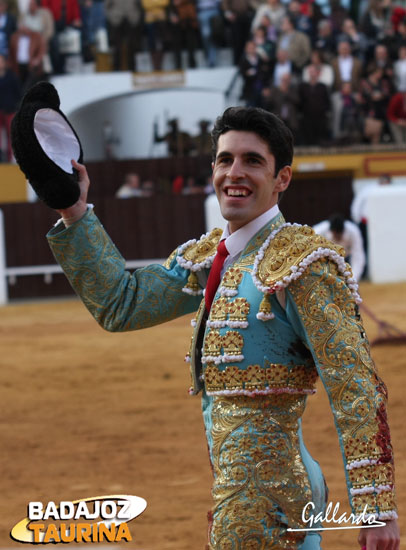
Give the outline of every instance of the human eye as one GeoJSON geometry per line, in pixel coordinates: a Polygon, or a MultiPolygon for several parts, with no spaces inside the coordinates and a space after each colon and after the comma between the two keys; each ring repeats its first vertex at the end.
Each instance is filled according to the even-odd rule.
{"type": "Polygon", "coordinates": [[[252,165],[256,165],[261,164],[261,160],[257,157],[255,156],[251,156],[247,158],[247,162],[252,165]]]}
{"type": "Polygon", "coordinates": [[[232,160],[230,156],[224,156],[217,157],[216,164],[221,165],[229,164],[232,160]]]}

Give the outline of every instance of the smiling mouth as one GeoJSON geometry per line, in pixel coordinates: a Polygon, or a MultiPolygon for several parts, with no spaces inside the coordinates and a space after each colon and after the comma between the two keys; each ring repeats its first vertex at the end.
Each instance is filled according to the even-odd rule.
{"type": "Polygon", "coordinates": [[[229,197],[246,197],[251,194],[251,191],[245,188],[241,188],[229,187],[224,190],[225,195],[229,197]]]}

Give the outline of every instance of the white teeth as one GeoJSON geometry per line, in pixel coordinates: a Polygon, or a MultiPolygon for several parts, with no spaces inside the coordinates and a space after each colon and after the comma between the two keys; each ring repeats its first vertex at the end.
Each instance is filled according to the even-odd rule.
{"type": "Polygon", "coordinates": [[[248,191],[244,189],[238,189],[228,188],[227,191],[227,195],[230,196],[237,196],[235,197],[242,196],[246,196],[248,195],[248,191]]]}

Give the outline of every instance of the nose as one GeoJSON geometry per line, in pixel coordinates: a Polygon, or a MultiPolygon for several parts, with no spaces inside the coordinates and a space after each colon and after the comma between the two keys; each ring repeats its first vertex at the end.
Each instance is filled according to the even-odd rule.
{"type": "Polygon", "coordinates": [[[235,158],[230,166],[228,171],[227,176],[231,181],[237,181],[243,178],[244,178],[245,174],[241,161],[239,159],[235,158]]]}

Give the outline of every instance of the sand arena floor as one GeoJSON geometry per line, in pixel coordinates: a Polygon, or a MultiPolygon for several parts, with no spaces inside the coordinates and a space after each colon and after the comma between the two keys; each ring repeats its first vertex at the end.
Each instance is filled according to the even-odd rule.
{"type": "MultiPolygon", "coordinates": [[[[79,301],[73,300],[10,305],[1,309],[0,322],[1,356],[1,438],[0,549],[22,546],[8,537],[11,527],[25,517],[29,501],[61,501],[108,494],[131,494],[141,496],[149,502],[146,512],[129,524],[133,541],[119,546],[141,550],[203,550],[206,542],[206,514],[211,505],[210,487],[211,478],[200,410],[200,398],[188,397],[189,375],[183,360],[190,334],[189,318],[185,318],[154,328],[130,334],[110,334],[102,331],[79,301]]],[[[389,417],[397,462],[397,491],[403,526],[402,548],[406,548],[406,441],[405,436],[406,344],[375,347],[372,353],[389,390],[389,417]]],[[[330,501],[341,503],[340,511],[348,511],[343,469],[333,420],[323,388],[319,385],[318,393],[310,398],[304,421],[304,438],[311,453],[321,464],[330,489],[330,501]]],[[[380,317],[406,331],[406,284],[380,285],[362,284],[361,292],[366,304],[380,317]]],[[[327,532],[324,536],[323,550],[354,550],[358,548],[356,530],[327,532]]],[[[365,317],[368,334],[371,340],[376,333],[376,325],[365,317]]]]}

